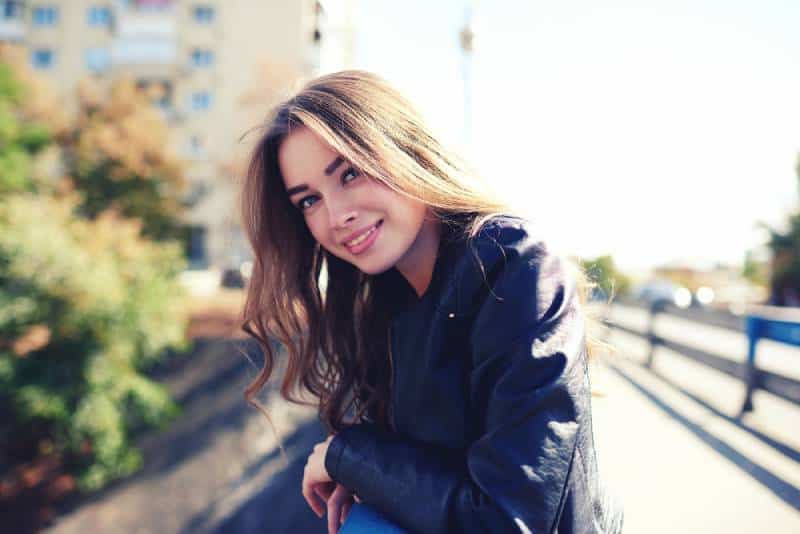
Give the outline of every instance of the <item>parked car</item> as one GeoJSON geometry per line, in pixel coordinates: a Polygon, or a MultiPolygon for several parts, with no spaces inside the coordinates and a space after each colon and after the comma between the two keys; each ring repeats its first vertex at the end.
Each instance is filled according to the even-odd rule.
{"type": "Polygon", "coordinates": [[[667,280],[656,279],[645,283],[635,288],[632,292],[634,299],[640,302],[650,305],[654,305],[667,303],[682,308],[687,308],[693,303],[694,298],[690,290],[687,288],[667,280]]]}

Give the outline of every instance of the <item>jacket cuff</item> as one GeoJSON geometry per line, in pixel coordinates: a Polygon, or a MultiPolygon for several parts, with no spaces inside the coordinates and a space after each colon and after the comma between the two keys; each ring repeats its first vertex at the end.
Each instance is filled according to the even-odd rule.
{"type": "Polygon", "coordinates": [[[341,433],[337,433],[329,444],[324,461],[325,468],[331,478],[338,482],[338,478],[337,477],[340,460],[346,446],[346,443],[341,433]]]}
{"type": "Polygon", "coordinates": [[[372,423],[358,423],[346,427],[339,431],[329,445],[325,460],[325,467],[332,479],[353,492],[359,492],[360,497],[364,497],[361,492],[367,491],[367,487],[376,484],[373,474],[366,474],[365,466],[374,462],[382,443],[386,441],[385,433],[372,423]],[[370,459],[368,463],[365,459],[370,459]]]}

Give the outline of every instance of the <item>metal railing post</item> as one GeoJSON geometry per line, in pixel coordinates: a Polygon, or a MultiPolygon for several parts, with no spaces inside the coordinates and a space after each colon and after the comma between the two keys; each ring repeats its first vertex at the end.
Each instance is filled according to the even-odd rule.
{"type": "Polygon", "coordinates": [[[757,373],[755,365],[756,346],[759,338],[762,318],[754,316],[747,316],[745,322],[748,344],[747,365],[745,381],[746,381],[746,391],[745,396],[740,413],[741,416],[748,412],[753,411],[752,393],[757,386],[757,373]]]}
{"type": "Polygon", "coordinates": [[[660,342],[660,338],[654,333],[654,326],[656,315],[665,309],[665,303],[660,300],[656,300],[649,305],[649,314],[647,330],[647,338],[649,342],[649,350],[645,365],[648,368],[652,368],[654,357],[655,348],[660,342]]]}

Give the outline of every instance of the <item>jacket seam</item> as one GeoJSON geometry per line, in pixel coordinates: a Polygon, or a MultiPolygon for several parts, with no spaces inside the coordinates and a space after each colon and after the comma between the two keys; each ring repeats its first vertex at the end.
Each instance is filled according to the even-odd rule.
{"type": "Polygon", "coordinates": [[[571,477],[576,455],[579,454],[578,444],[578,440],[576,436],[571,457],[562,488],[558,509],[556,515],[553,520],[553,523],[548,531],[552,534],[557,534],[557,528],[565,505],[567,489],[571,477]]]}

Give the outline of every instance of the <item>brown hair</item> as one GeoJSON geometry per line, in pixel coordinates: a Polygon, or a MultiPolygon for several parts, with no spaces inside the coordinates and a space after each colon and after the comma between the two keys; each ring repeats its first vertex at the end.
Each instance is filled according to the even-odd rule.
{"type": "MultiPolygon", "coordinates": [[[[443,146],[411,104],[379,76],[363,71],[343,71],[316,78],[272,111],[264,132],[253,151],[241,196],[243,225],[255,255],[243,316],[243,330],[258,341],[264,353],[264,366],[245,392],[245,398],[270,418],[254,398],[272,375],[276,354],[270,339],[278,340],[289,352],[280,390],[284,399],[301,404],[317,404],[300,398],[303,393],[310,393],[318,402],[319,416],[328,431],[332,433],[370,413],[377,423],[385,425],[389,391],[387,332],[388,318],[376,304],[376,279],[324,250],[311,235],[300,212],[293,207],[286,194],[278,163],[278,148],[293,128],[307,127],[362,172],[400,193],[426,203],[437,218],[472,238],[489,217],[513,210],[497,198],[467,164],[443,146]],[[320,287],[322,269],[335,283],[320,287]],[[345,418],[352,407],[356,415],[350,421],[345,418]]],[[[583,298],[590,287],[581,269],[575,270],[583,298]]]]}

